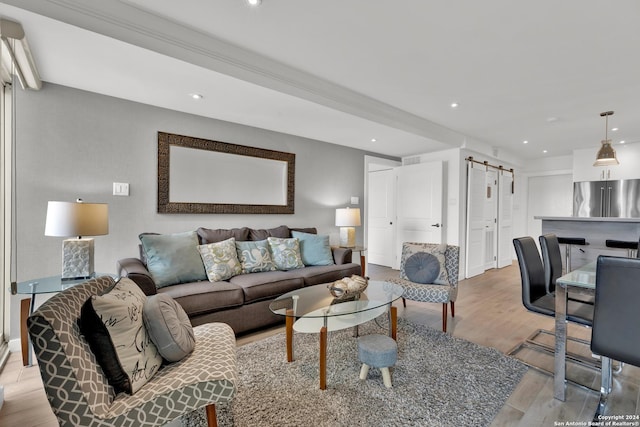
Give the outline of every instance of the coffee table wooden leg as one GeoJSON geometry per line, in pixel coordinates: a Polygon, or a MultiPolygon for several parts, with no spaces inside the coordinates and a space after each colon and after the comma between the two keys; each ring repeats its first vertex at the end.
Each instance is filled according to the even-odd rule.
{"type": "Polygon", "coordinates": [[[319,358],[320,358],[319,362],[320,378],[320,390],[326,390],[326,368],[327,346],[327,328],[323,326],[320,330],[320,354],[319,358]]]}
{"type": "Polygon", "coordinates": [[[293,310],[287,310],[286,321],[286,341],[287,361],[291,363],[294,359],[293,348],[293,329],[294,317],[293,310]]]}
{"type": "Polygon", "coordinates": [[[23,366],[29,366],[29,346],[27,324],[27,319],[29,315],[31,299],[22,299],[20,303],[20,313],[21,335],[21,347],[23,366]]]}
{"type": "Polygon", "coordinates": [[[391,319],[391,337],[395,340],[397,340],[397,307],[392,306],[390,307],[391,319]]]}

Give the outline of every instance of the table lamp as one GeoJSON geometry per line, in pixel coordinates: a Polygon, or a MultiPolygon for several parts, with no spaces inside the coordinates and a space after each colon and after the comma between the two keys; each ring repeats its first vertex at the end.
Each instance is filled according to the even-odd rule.
{"type": "Polygon", "coordinates": [[[355,247],[355,227],[361,225],[360,216],[360,208],[336,208],[335,225],[340,227],[340,246],[347,247],[355,247]]]}
{"type": "Polygon", "coordinates": [[[83,203],[80,198],[75,202],[49,201],[47,210],[45,230],[45,236],[67,237],[76,236],[78,237],[66,239],[62,242],[62,279],[77,279],[91,277],[94,273],[94,239],[81,236],[95,236],[108,234],[108,205],[103,203],[83,203]]]}

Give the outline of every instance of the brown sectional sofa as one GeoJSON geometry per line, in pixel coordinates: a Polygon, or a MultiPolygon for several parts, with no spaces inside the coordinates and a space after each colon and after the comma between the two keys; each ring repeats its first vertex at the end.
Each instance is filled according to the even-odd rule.
{"type": "MultiPolygon", "coordinates": [[[[186,311],[194,326],[210,322],[221,322],[229,324],[236,334],[283,322],[284,317],[273,314],[268,308],[270,301],[287,292],[304,287],[330,282],[356,274],[361,275],[361,265],[351,262],[351,250],[344,248],[331,248],[335,264],[323,266],[312,266],[286,271],[271,271],[236,275],[228,280],[212,283],[207,280],[189,283],[183,283],[157,288],[144,262],[145,257],[141,249],[141,257],[120,259],[117,263],[117,271],[121,277],[128,277],[137,283],[146,294],[167,293],[177,301],[186,311]]],[[[226,229],[212,229],[200,228],[196,231],[201,244],[214,243],[233,237],[238,241],[259,241],[270,237],[291,238],[291,230],[317,234],[316,228],[295,228],[289,229],[286,225],[271,229],[252,229],[248,228],[226,229]]]]}

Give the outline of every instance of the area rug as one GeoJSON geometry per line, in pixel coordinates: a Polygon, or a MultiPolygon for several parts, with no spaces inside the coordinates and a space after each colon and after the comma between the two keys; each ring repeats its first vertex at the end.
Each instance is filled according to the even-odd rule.
{"type": "MultiPolygon", "coordinates": [[[[295,362],[286,363],[285,333],[239,347],[237,352],[239,373],[238,392],[230,403],[216,405],[220,426],[487,426],[497,414],[528,368],[524,364],[493,349],[477,345],[422,325],[411,324],[403,319],[398,319],[398,360],[392,371],[393,388],[385,389],[379,369],[372,368],[366,381],[359,380],[360,363],[357,354],[357,342],[352,329],[329,332],[327,360],[327,390],[319,390],[318,363],[319,336],[315,334],[294,334],[295,362]]],[[[200,410],[183,417],[182,424],[186,427],[207,426],[204,411],[200,410]]],[[[373,321],[360,326],[359,335],[386,332],[373,321]]]]}

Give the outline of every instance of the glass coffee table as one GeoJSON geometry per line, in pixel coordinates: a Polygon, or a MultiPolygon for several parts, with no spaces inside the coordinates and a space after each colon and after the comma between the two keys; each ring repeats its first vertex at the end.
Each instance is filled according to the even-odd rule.
{"type": "Polygon", "coordinates": [[[331,295],[326,284],[322,284],[298,289],[285,294],[272,301],[269,307],[272,312],[279,315],[286,316],[286,328],[287,362],[294,361],[293,331],[304,333],[320,333],[320,389],[326,389],[326,366],[327,332],[356,327],[357,335],[357,326],[387,313],[389,321],[388,331],[390,336],[395,340],[397,332],[397,309],[391,305],[402,296],[404,290],[400,286],[392,283],[380,281],[369,281],[367,289],[356,299],[337,299],[331,295]]]}

